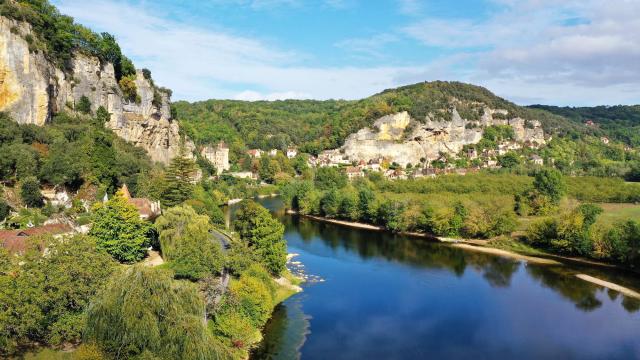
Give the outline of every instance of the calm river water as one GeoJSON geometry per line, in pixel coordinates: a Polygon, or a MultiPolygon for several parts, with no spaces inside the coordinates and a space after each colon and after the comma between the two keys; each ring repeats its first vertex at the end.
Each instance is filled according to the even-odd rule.
{"type": "Polygon", "coordinates": [[[297,294],[278,306],[266,329],[262,346],[253,353],[252,359],[540,359],[640,359],[640,302],[575,278],[576,273],[583,272],[637,286],[632,276],[586,269],[534,265],[494,256],[460,250],[418,239],[343,227],[285,215],[278,199],[266,199],[261,201],[285,223],[289,252],[300,254],[294,259],[303,263],[306,274],[320,277],[305,284],[303,293],[297,294]]]}

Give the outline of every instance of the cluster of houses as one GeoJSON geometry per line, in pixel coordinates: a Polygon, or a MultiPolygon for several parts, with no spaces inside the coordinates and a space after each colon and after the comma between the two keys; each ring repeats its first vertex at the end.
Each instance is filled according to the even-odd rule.
{"type": "MultiPolygon", "coordinates": [[[[268,151],[264,151],[260,149],[251,149],[246,152],[253,159],[260,159],[265,156],[275,157],[278,153],[279,150],[275,149],[272,149],[268,151]]],[[[291,159],[295,158],[298,154],[297,148],[293,147],[289,147],[284,153],[287,158],[291,159]]]]}
{"type": "MultiPolygon", "coordinates": [[[[62,219],[51,220],[40,226],[35,226],[30,223],[26,229],[8,230],[0,230],[0,247],[5,248],[10,254],[20,254],[25,252],[28,248],[30,239],[45,236],[52,236],[55,238],[61,238],[70,236],[80,233],[87,233],[90,229],[88,225],[78,226],[71,221],[62,219]]],[[[161,215],[161,207],[159,201],[155,201],[145,198],[136,198],[132,197],[125,183],[120,191],[129,204],[133,205],[138,211],[140,218],[151,222],[161,215]]],[[[51,198],[55,206],[70,207],[70,199],[68,193],[63,190],[58,191],[54,190],[45,190],[46,198],[51,198]]],[[[108,201],[108,197],[106,194],[102,202],[108,201]]],[[[41,245],[40,251],[46,251],[45,247],[41,245]]]]}

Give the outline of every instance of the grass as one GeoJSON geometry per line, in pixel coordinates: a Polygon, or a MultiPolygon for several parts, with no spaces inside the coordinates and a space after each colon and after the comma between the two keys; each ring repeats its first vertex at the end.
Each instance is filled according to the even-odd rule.
{"type": "Polygon", "coordinates": [[[501,237],[495,238],[488,241],[487,245],[490,247],[513,252],[523,255],[532,256],[542,256],[547,255],[544,251],[534,248],[516,239],[503,236],[501,237]]]}
{"type": "Polygon", "coordinates": [[[632,220],[640,221],[640,205],[632,204],[603,203],[602,203],[597,205],[602,207],[604,211],[598,218],[595,226],[609,226],[614,224],[619,221],[632,220]]]}
{"type": "Polygon", "coordinates": [[[41,349],[43,350],[33,353],[29,353],[24,356],[24,360],[72,360],[73,356],[72,352],[66,352],[57,350],[49,349],[41,349]]]}

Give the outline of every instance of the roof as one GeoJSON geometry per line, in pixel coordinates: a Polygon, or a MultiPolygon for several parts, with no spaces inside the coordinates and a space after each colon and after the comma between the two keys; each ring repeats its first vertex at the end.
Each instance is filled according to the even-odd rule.
{"type": "Polygon", "coordinates": [[[50,224],[46,225],[27,229],[15,230],[0,230],[0,245],[12,253],[23,253],[27,248],[28,243],[27,239],[31,237],[43,235],[58,235],[70,233],[74,230],[71,227],[65,224],[50,224]]]}

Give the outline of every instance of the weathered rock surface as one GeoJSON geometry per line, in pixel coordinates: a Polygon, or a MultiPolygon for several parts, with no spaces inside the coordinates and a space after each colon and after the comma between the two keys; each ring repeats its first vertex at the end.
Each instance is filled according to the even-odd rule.
{"type": "MultiPolygon", "coordinates": [[[[169,95],[158,89],[138,71],[136,75],[136,83],[140,102],[130,102],[125,99],[117,83],[113,65],[109,63],[101,63],[99,59],[78,53],[74,57],[70,73],[65,73],[48,61],[42,54],[29,51],[29,45],[24,37],[32,33],[30,25],[5,18],[0,16],[0,110],[10,113],[15,121],[24,124],[44,125],[54,114],[67,109],[72,109],[84,95],[91,101],[93,112],[103,105],[111,115],[111,120],[104,125],[111,129],[119,136],[137,146],[143,147],[154,161],[167,163],[179,153],[181,141],[178,124],[171,119],[169,95]],[[154,104],[154,95],[157,91],[161,101],[154,104]]],[[[184,145],[190,155],[196,147],[188,139],[184,145]]]]}
{"type": "Polygon", "coordinates": [[[408,164],[419,164],[422,160],[431,161],[437,159],[441,153],[455,155],[459,153],[465,145],[478,143],[482,138],[484,127],[498,125],[509,125],[514,129],[516,141],[522,143],[529,142],[539,144],[545,144],[544,133],[538,121],[526,121],[520,118],[515,118],[507,120],[493,118],[493,114],[500,113],[503,117],[508,115],[505,110],[496,110],[486,109],[480,121],[469,121],[462,118],[453,107],[451,121],[438,121],[427,118],[423,123],[411,118],[407,112],[398,113],[380,118],[373,124],[372,128],[364,128],[348,137],[340,152],[350,159],[367,161],[384,158],[404,166],[408,164]]]}

